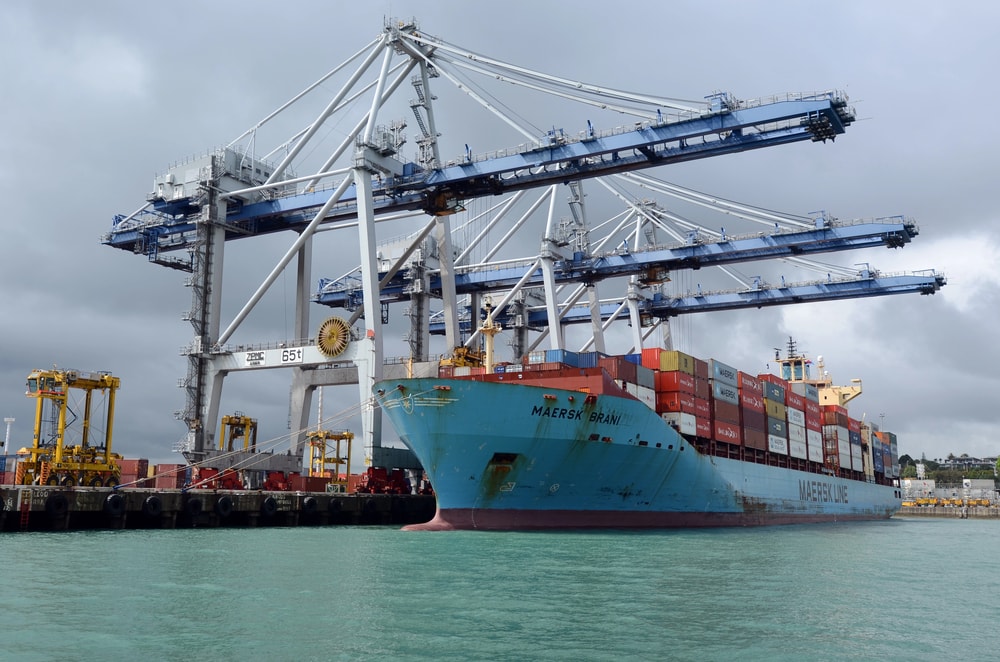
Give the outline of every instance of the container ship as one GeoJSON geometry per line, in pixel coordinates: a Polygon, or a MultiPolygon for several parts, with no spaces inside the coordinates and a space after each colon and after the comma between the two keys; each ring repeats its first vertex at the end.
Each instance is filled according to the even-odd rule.
{"type": "Polygon", "coordinates": [[[383,380],[373,386],[375,397],[401,438],[422,463],[438,497],[433,520],[406,528],[429,530],[475,529],[494,530],[747,526],[887,519],[901,508],[896,436],[848,415],[847,402],[861,393],[860,379],[847,386],[833,386],[817,358],[820,379],[810,379],[811,361],[797,352],[791,338],[786,358],[776,357],[780,374],[749,374],[716,360],[702,360],[676,350],[645,349],[639,354],[620,356],[552,350],[530,353],[519,363],[479,367],[440,366],[438,377],[383,380]]]}

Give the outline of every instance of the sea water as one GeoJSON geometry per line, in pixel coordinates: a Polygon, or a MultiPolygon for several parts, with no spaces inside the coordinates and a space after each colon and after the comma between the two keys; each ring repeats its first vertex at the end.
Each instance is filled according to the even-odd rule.
{"type": "Polygon", "coordinates": [[[994,660],[1000,658],[1000,521],[895,518],[884,522],[706,530],[528,533],[500,532],[405,532],[393,527],[210,529],[0,534],[0,659],[9,660],[672,660],[994,660]]]}

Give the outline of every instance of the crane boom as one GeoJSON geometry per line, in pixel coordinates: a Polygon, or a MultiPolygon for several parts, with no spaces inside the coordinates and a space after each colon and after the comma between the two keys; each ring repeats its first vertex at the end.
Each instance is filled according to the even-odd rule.
{"type": "MultiPolygon", "coordinates": [[[[656,295],[639,303],[640,314],[646,317],[664,319],[684,314],[847,299],[910,293],[933,294],[946,284],[945,276],[933,272],[925,273],[883,275],[876,272],[863,272],[856,277],[831,279],[818,281],[770,286],[759,280],[753,287],[737,290],[691,293],[678,296],[656,295]]],[[[563,324],[591,323],[589,306],[579,305],[566,310],[559,321],[563,324]]],[[[550,325],[544,308],[528,308],[527,319],[521,321],[530,328],[541,329],[550,325]]],[[[606,321],[621,309],[621,301],[601,302],[601,318],[606,321]]],[[[515,325],[513,315],[505,310],[494,314],[495,321],[508,328],[515,325]]],[[[432,319],[429,330],[433,334],[443,333],[443,323],[432,319]]],[[[464,331],[474,330],[467,316],[460,322],[464,331]]]]}
{"type": "MultiPolygon", "coordinates": [[[[557,129],[540,141],[508,150],[464,158],[435,169],[424,169],[418,163],[398,161],[387,148],[375,165],[388,176],[373,184],[372,195],[375,214],[420,210],[436,215],[458,211],[465,200],[663,165],[804,140],[823,141],[834,138],[856,119],[843,93],[832,91],[815,94],[801,94],[760,102],[737,102],[727,95],[712,95],[711,110],[695,117],[663,118],[600,133],[585,131],[573,137],[557,129]]],[[[296,177],[263,185],[254,171],[270,176],[273,167],[230,147],[173,168],[154,180],[154,191],[147,198],[147,206],[128,216],[116,216],[111,230],[102,237],[102,244],[147,255],[148,260],[187,270],[191,268],[175,258],[163,258],[160,254],[188,249],[197,242],[196,231],[207,185],[216,187],[227,201],[225,218],[220,220],[227,241],[289,230],[302,230],[329,200],[332,189],[298,191],[295,182],[320,176],[296,177]],[[210,179],[212,161],[220,166],[222,174],[210,179]]],[[[327,212],[323,224],[357,218],[357,193],[353,184],[327,212]]]]}

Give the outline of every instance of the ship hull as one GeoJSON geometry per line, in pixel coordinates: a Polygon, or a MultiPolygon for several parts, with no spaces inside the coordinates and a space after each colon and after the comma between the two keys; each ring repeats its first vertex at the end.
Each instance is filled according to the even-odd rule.
{"type": "Polygon", "coordinates": [[[385,380],[374,387],[379,402],[403,441],[419,458],[438,496],[437,513],[430,522],[408,528],[440,530],[465,529],[650,528],[744,526],[887,519],[902,505],[898,488],[829,475],[702,454],[644,404],[632,398],[606,394],[596,395],[539,386],[458,379],[385,380]]]}

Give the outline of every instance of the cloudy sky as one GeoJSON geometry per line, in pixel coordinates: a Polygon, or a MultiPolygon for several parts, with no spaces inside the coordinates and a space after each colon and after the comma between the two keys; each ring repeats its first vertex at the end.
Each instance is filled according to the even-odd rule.
{"type": "MultiPolygon", "coordinates": [[[[964,453],[981,456],[1000,453],[996,407],[1000,277],[996,269],[1000,242],[994,191],[998,141],[990,120],[1000,102],[993,69],[1000,56],[995,34],[1000,8],[988,2],[846,2],[823,8],[795,2],[468,2],[295,2],[282,4],[242,1],[152,3],[9,0],[0,5],[0,51],[4,65],[0,122],[7,158],[0,162],[3,240],[0,244],[0,415],[13,418],[12,447],[30,444],[33,406],[23,393],[29,370],[48,366],[109,371],[122,379],[115,430],[116,451],[157,462],[181,461],[171,449],[186,431],[172,414],[183,407],[184,348],[193,333],[181,316],[192,305],[184,275],[100,244],[115,215],[142,206],[154,176],[176,162],[225,144],[379,35],[386,17],[416,17],[424,32],[501,60],[571,78],[653,95],[698,100],[719,89],[743,98],[836,88],[848,92],[860,119],[833,144],[799,144],[660,168],[652,173],[661,179],[749,204],[802,215],[820,209],[844,219],[903,214],[918,222],[921,234],[907,248],[824,257],[846,267],[863,262],[887,272],[934,269],[947,275],[948,285],[934,297],[905,296],[687,316],[673,326],[678,348],[759,373],[790,334],[811,356],[822,354],[836,382],[862,377],[865,393],[851,407],[852,415],[881,420],[900,437],[900,452],[931,458],[964,453]]],[[[288,422],[288,381],[274,372],[229,379],[222,407],[259,418],[262,439],[286,434],[288,422]]],[[[231,317],[295,238],[279,236],[227,245],[225,307],[231,317]]],[[[518,143],[487,116],[442,110],[444,150],[484,152],[518,143]]],[[[280,278],[239,342],[266,342],[291,337],[294,278],[280,278]]],[[[313,278],[342,275],[358,260],[332,247],[314,257],[313,278]]],[[[514,108],[541,128],[579,122],[556,104],[514,108]]],[[[351,406],[354,390],[327,398],[323,412],[351,406]]],[[[513,108],[525,99],[513,91],[503,100],[513,108]]],[[[404,309],[391,312],[398,335],[404,309]]],[[[314,326],[332,311],[313,310],[314,326]]],[[[307,114],[290,121],[300,127],[313,118],[307,114]]]]}

